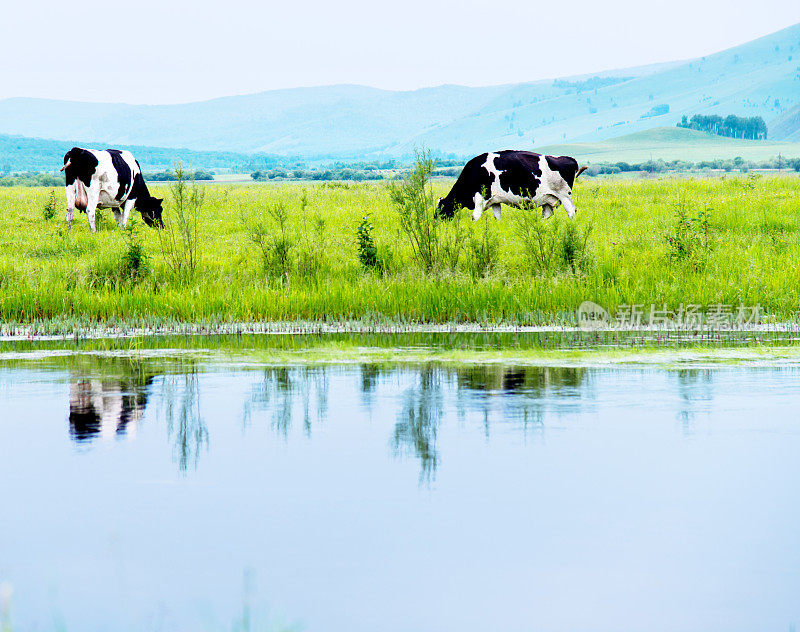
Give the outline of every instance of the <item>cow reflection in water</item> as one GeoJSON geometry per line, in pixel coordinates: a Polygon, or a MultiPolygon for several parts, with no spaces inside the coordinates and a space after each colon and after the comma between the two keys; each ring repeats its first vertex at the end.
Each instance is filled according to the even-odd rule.
{"type": "Polygon", "coordinates": [[[196,466],[201,453],[208,447],[208,432],[201,413],[198,368],[195,361],[182,359],[171,363],[166,371],[164,363],[125,363],[113,358],[94,358],[89,367],[71,379],[69,405],[69,434],[76,443],[87,444],[102,439],[130,437],[134,436],[149,404],[154,409],[150,412],[153,419],[163,423],[173,447],[173,457],[182,473],[196,466]]]}
{"type": "Polygon", "coordinates": [[[135,435],[138,424],[144,413],[147,404],[148,390],[152,378],[148,377],[142,382],[126,379],[118,380],[96,379],[73,379],[70,384],[70,400],[69,427],[71,438],[80,443],[91,441],[97,437],[108,438],[135,435]]]}

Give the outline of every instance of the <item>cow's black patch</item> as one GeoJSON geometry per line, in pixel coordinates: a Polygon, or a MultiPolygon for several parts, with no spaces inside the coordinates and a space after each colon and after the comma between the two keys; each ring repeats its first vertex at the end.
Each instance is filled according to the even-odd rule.
{"type": "Polygon", "coordinates": [[[130,192],[133,185],[133,174],[131,169],[127,162],[122,158],[120,150],[108,149],[107,152],[111,157],[113,167],[117,174],[119,185],[119,189],[115,197],[116,200],[120,201],[128,198],[130,192]]]}
{"type": "Polygon", "coordinates": [[[572,190],[575,178],[579,168],[577,162],[574,158],[567,156],[561,156],[557,157],[551,156],[546,156],[547,163],[551,170],[558,172],[567,183],[572,190]]]}
{"type": "Polygon", "coordinates": [[[448,195],[440,200],[437,210],[442,217],[452,218],[458,208],[465,208],[474,209],[474,196],[476,192],[489,191],[492,181],[492,177],[482,165],[486,162],[487,153],[483,153],[471,159],[467,162],[448,195]]]}
{"type": "Polygon", "coordinates": [[[70,434],[73,440],[80,442],[88,441],[99,433],[101,429],[101,415],[90,401],[87,402],[77,401],[70,403],[69,426],[70,434]]]}
{"type": "Polygon", "coordinates": [[[501,172],[499,182],[502,189],[523,197],[533,197],[537,192],[541,179],[540,155],[532,152],[512,151],[501,151],[494,162],[496,169],[501,172]]]}
{"type": "Polygon", "coordinates": [[[156,228],[164,228],[162,216],[163,209],[162,204],[163,200],[159,198],[150,197],[148,193],[148,197],[136,198],[135,207],[141,214],[143,220],[148,226],[156,228]]]}
{"type": "Polygon", "coordinates": [[[136,162],[139,171],[134,175],[130,193],[128,197],[135,200],[134,206],[140,213],[145,224],[151,227],[158,228],[164,228],[162,216],[163,209],[162,205],[163,199],[152,197],[142,176],[141,168],[137,160],[136,162]]]}
{"type": "Polygon", "coordinates": [[[99,163],[98,159],[91,152],[81,148],[73,147],[64,155],[64,164],[70,163],[65,170],[66,185],[69,186],[79,179],[84,183],[86,187],[90,186],[92,177],[99,163]]]}

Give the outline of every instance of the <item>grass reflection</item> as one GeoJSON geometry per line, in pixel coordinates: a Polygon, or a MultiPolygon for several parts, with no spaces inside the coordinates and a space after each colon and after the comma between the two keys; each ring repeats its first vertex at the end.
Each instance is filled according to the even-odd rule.
{"type": "Polygon", "coordinates": [[[201,452],[209,447],[209,434],[201,413],[200,392],[200,385],[197,366],[192,362],[181,375],[163,375],[159,396],[162,412],[159,416],[165,419],[168,433],[173,445],[173,457],[181,472],[185,473],[190,467],[196,469],[201,452]]]}

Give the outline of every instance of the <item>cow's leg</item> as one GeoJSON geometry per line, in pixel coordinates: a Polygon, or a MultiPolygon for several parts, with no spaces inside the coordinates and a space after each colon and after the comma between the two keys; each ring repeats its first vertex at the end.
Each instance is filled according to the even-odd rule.
{"type": "Polygon", "coordinates": [[[565,210],[570,218],[574,217],[576,213],[576,208],[570,196],[568,195],[564,195],[559,198],[565,210]]]}
{"type": "Polygon", "coordinates": [[[86,210],[86,212],[90,228],[93,233],[96,232],[95,221],[95,213],[99,200],[99,192],[90,190],[88,192],[88,200],[86,210]]]}
{"type": "Polygon", "coordinates": [[[126,227],[130,214],[135,204],[135,200],[129,200],[126,200],[122,207],[122,228],[126,227]]]}
{"type": "Polygon", "coordinates": [[[112,207],[112,212],[114,213],[115,221],[118,227],[124,227],[123,219],[123,215],[119,208],[120,207],[112,207]]]}
{"type": "Polygon", "coordinates": [[[542,219],[546,219],[550,218],[553,214],[554,213],[553,208],[552,206],[548,204],[544,204],[543,206],[542,204],[542,219]]]}
{"type": "Polygon", "coordinates": [[[74,217],[75,205],[76,198],[75,191],[75,185],[73,184],[65,187],[67,203],[66,220],[69,229],[70,228],[74,217]]]}
{"type": "Polygon", "coordinates": [[[490,207],[497,221],[498,219],[498,221],[502,218],[501,204],[494,204],[490,207]]]}
{"type": "Polygon", "coordinates": [[[474,209],[472,215],[474,221],[478,221],[482,215],[482,214],[485,209],[485,201],[480,193],[476,193],[474,197],[474,209]]]}

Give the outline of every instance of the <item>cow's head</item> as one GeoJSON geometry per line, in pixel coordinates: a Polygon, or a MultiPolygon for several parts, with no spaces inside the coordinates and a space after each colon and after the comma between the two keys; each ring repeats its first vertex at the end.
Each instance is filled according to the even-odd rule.
{"type": "Polygon", "coordinates": [[[436,213],[438,217],[446,219],[452,219],[455,214],[455,203],[448,197],[443,198],[439,198],[437,202],[436,213]]]}
{"type": "Polygon", "coordinates": [[[155,228],[164,228],[162,216],[163,209],[162,205],[163,199],[152,197],[137,200],[137,207],[141,214],[143,221],[149,226],[155,228]]]}

